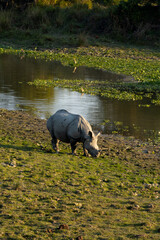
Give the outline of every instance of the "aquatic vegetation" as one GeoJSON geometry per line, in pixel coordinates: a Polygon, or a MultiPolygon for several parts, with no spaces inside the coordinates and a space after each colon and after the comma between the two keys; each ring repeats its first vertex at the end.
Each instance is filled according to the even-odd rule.
{"type": "Polygon", "coordinates": [[[103,97],[112,98],[120,100],[142,100],[143,98],[147,98],[151,99],[151,102],[154,103],[159,104],[158,98],[160,90],[160,84],[158,84],[152,87],[152,86],[148,87],[149,84],[142,84],[138,85],[137,83],[118,83],[114,84],[106,81],[102,81],[78,80],[60,79],[52,80],[50,79],[46,80],[40,79],[36,79],[32,82],[28,82],[28,84],[37,86],[38,87],[56,87],[69,88],[75,91],[76,91],[93,95],[98,95],[103,97]],[[153,98],[152,100],[153,96],[154,94],[154,100],[153,98]]]}
{"type": "Polygon", "coordinates": [[[124,79],[123,83],[115,83],[110,84],[107,82],[94,81],[68,80],[64,79],[58,80],[35,80],[34,83],[35,85],[46,86],[55,86],[72,88],[74,90],[81,92],[81,88],[83,88],[83,92],[91,94],[95,94],[107,97],[128,100],[133,100],[142,99],[143,97],[152,98],[154,94],[154,99],[153,103],[159,104],[157,95],[160,91],[160,67],[159,60],[160,54],[156,51],[143,50],[133,49],[115,48],[111,47],[105,48],[96,48],[92,47],[86,48],[80,47],[82,48],[64,49],[57,49],[53,50],[37,51],[37,49],[31,50],[7,48],[0,48],[0,54],[15,54],[21,57],[31,57],[37,59],[44,59],[47,61],[60,61],[63,65],[67,65],[75,67],[81,66],[85,66],[92,67],[114,72],[120,74],[132,77],[129,81],[124,79]]]}
{"type": "Polygon", "coordinates": [[[157,105],[160,105],[160,94],[157,94],[157,99],[154,99],[152,102],[157,105]]]}

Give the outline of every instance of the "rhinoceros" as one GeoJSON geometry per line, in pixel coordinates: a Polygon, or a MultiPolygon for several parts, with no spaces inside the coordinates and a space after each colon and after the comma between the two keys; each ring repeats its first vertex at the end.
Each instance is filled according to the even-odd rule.
{"type": "Polygon", "coordinates": [[[72,152],[72,154],[75,154],[76,146],[77,142],[81,142],[83,143],[83,147],[84,155],[87,156],[89,152],[93,158],[94,157],[98,157],[100,153],[99,146],[98,148],[97,141],[98,137],[100,133],[99,133],[95,136],[94,132],[92,130],[91,126],[87,120],[83,117],[79,115],[70,113],[64,109],[60,109],[62,110],[59,110],[54,114],[47,120],[47,127],[49,131],[52,138],[52,146],[54,150],[58,152],[59,151],[58,146],[59,141],[65,142],[66,143],[70,143],[72,152]]]}

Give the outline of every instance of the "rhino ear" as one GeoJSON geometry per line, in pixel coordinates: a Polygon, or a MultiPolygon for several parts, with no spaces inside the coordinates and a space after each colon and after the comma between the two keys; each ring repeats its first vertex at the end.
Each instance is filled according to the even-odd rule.
{"type": "Polygon", "coordinates": [[[92,132],[90,131],[89,130],[88,134],[92,139],[92,132]]]}

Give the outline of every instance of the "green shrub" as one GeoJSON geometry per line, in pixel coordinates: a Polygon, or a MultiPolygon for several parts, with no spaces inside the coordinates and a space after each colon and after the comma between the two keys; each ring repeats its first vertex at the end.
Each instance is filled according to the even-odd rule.
{"type": "Polygon", "coordinates": [[[57,0],[35,0],[35,4],[38,5],[43,5],[41,6],[49,5],[54,6],[56,4],[57,0]]]}
{"type": "Polygon", "coordinates": [[[77,37],[77,46],[87,46],[88,45],[88,41],[87,36],[85,33],[80,33],[77,37]]]}
{"type": "Polygon", "coordinates": [[[39,6],[33,6],[27,9],[27,15],[25,19],[25,26],[31,28],[38,28],[42,26],[43,25],[48,25],[49,23],[49,16],[48,18],[47,13],[45,9],[46,8],[43,8],[39,6]]]}
{"type": "MultiPolygon", "coordinates": [[[[10,9],[1,11],[0,18],[0,32],[10,29],[12,24],[12,28],[19,28],[21,30],[27,28],[27,30],[38,29],[40,34],[42,33],[47,33],[51,30],[51,34],[56,31],[60,33],[70,33],[79,35],[77,39],[78,45],[86,45],[86,39],[84,38],[84,34],[93,35],[97,38],[101,36],[115,38],[119,40],[143,40],[152,41],[158,44],[159,40],[159,30],[160,20],[159,16],[160,12],[155,0],[123,0],[119,2],[119,0],[68,0],[30,0],[26,1],[27,7],[23,11],[19,11],[20,7],[18,7],[18,0],[13,0],[15,9],[11,11],[10,9]]],[[[21,7],[25,1],[20,1],[21,7]]]]}
{"type": "Polygon", "coordinates": [[[12,18],[12,13],[11,11],[7,11],[1,10],[0,13],[0,32],[2,32],[6,30],[9,30],[11,28],[12,18]]]}
{"type": "MultiPolygon", "coordinates": [[[[157,26],[160,24],[160,20],[159,16],[160,12],[158,5],[154,4],[154,1],[148,0],[128,0],[127,2],[121,1],[119,5],[110,8],[109,11],[109,15],[112,22],[112,31],[116,36],[117,37],[118,35],[125,39],[126,35],[128,39],[138,39],[144,39],[151,33],[155,26],[157,26]]],[[[158,29],[157,27],[157,31],[158,33],[158,29]]]]}
{"type": "Polygon", "coordinates": [[[69,0],[71,1],[65,0],[37,0],[34,2],[38,5],[49,6],[58,6],[62,8],[66,7],[70,7],[74,5],[86,5],[90,10],[92,7],[92,0],[69,0]]]}

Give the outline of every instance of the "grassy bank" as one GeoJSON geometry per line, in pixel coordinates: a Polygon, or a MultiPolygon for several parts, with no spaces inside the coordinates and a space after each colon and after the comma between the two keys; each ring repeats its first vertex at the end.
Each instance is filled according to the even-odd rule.
{"type": "Polygon", "coordinates": [[[38,119],[23,112],[0,110],[1,141],[0,146],[0,166],[1,176],[0,211],[1,239],[84,239],[88,240],[93,239],[112,239],[116,240],[121,239],[151,239],[158,240],[160,231],[159,224],[160,185],[159,176],[159,155],[160,151],[159,146],[144,143],[134,139],[117,136],[108,136],[100,138],[99,145],[102,149],[102,154],[100,158],[96,159],[82,156],[82,148],[78,148],[78,156],[67,155],[71,151],[68,145],[60,144],[60,154],[53,154],[50,143],[50,136],[46,129],[46,121],[38,119]]]}

